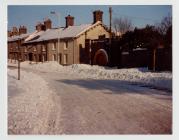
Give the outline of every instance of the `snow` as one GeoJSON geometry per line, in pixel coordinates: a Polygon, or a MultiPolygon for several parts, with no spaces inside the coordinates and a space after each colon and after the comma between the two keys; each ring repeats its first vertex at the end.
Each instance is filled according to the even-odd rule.
{"type": "MultiPolygon", "coordinates": [[[[60,39],[65,38],[71,38],[76,37],[80,35],[91,28],[92,28],[97,25],[99,24],[103,24],[99,21],[94,24],[84,24],[72,26],[68,26],[67,28],[61,27],[56,29],[56,28],[45,30],[47,31],[37,31],[37,30],[32,33],[26,35],[25,37],[28,37],[25,39],[25,43],[30,43],[43,41],[55,39],[60,38],[60,39]]],[[[8,38],[8,41],[14,41],[15,38],[15,41],[16,39],[17,41],[20,36],[16,36],[12,38],[8,38]]],[[[104,25],[103,25],[104,27],[106,26],[104,25]]]]}
{"type": "Polygon", "coordinates": [[[128,82],[134,84],[146,85],[161,88],[172,90],[172,73],[170,72],[152,72],[147,70],[147,68],[135,68],[121,69],[105,67],[94,65],[93,66],[85,64],[75,64],[67,66],[63,66],[57,63],[58,62],[54,62],[50,62],[29,64],[29,62],[22,62],[21,65],[22,67],[34,69],[47,72],[61,72],[69,74],[74,74],[79,76],[79,78],[101,79],[107,79],[118,80],[128,82]]]}
{"type": "Polygon", "coordinates": [[[53,95],[53,91],[50,90],[48,86],[46,81],[37,74],[35,74],[31,72],[21,71],[21,79],[17,81],[17,70],[12,70],[8,69],[8,92],[9,90],[8,97],[12,98],[8,98],[8,127],[9,133],[18,134],[18,133],[25,134],[29,133],[30,134],[43,134],[48,126],[48,117],[49,111],[52,110],[53,106],[53,101],[51,96],[53,95]]]}
{"type": "Polygon", "coordinates": [[[66,66],[70,69],[69,72],[73,73],[71,72],[81,75],[79,76],[84,78],[101,79],[111,79],[124,81],[134,83],[132,84],[137,84],[148,85],[157,87],[161,88],[165,88],[171,90],[172,88],[172,73],[170,72],[151,72],[146,69],[148,68],[136,68],[122,69],[112,68],[97,66],[93,66],[81,64],[79,65],[66,66]]]}
{"type": "Polygon", "coordinates": [[[36,32],[30,36],[25,40],[27,42],[25,43],[37,42],[42,41],[55,39],[60,38],[71,38],[76,36],[80,34],[85,30],[91,27],[91,24],[80,24],[82,25],[74,26],[70,26],[67,28],[50,29],[47,30],[42,32],[43,31],[39,32],[36,32]],[[37,39],[31,40],[37,36],[38,34],[39,36],[39,38],[37,39]]]}
{"type": "Polygon", "coordinates": [[[45,32],[43,31],[37,31],[36,29],[36,31],[30,34],[25,40],[25,42],[29,41],[33,39],[38,36],[39,36],[45,32]]]}
{"type": "Polygon", "coordinates": [[[27,34],[23,34],[16,36],[8,37],[8,42],[16,41],[20,39],[23,39],[29,36],[31,33],[25,33],[27,34]]]}

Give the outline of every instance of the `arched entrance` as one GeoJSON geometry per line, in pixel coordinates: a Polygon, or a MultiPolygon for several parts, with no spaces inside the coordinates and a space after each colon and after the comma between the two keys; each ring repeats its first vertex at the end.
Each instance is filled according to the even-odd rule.
{"type": "Polygon", "coordinates": [[[93,64],[96,65],[104,66],[107,65],[109,60],[108,61],[108,56],[107,52],[103,49],[99,49],[95,54],[93,61],[93,64]]]}

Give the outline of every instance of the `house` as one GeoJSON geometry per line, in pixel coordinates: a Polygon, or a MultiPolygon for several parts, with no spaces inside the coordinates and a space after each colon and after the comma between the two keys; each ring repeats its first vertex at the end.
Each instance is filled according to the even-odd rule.
{"type": "MultiPolygon", "coordinates": [[[[108,28],[103,24],[102,19],[103,12],[99,10],[93,12],[93,22],[90,24],[88,24],[74,25],[74,19],[75,18],[70,15],[69,14],[66,18],[65,16],[66,22],[66,26],[64,27],[56,28],[52,28],[52,24],[50,19],[45,20],[43,24],[39,22],[36,26],[36,31],[25,38],[20,48],[21,52],[21,56],[22,60],[26,61],[27,60],[38,62],[51,61],[57,61],[61,64],[63,65],[67,65],[79,63],[83,63],[80,49],[85,49],[87,41],[100,38],[109,38],[109,33],[110,35],[108,28]]],[[[9,39],[8,42],[12,42],[9,39]]]]}
{"type": "Polygon", "coordinates": [[[31,34],[27,33],[27,28],[24,26],[20,26],[19,30],[18,31],[17,27],[13,27],[12,31],[8,31],[8,59],[15,60],[19,59],[18,58],[18,48],[19,50],[18,46],[19,46],[24,42],[25,38],[26,38],[31,34]]]}

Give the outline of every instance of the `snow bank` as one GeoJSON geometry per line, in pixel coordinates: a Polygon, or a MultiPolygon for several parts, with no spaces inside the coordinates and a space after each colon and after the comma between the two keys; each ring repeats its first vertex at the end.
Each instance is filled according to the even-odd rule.
{"type": "Polygon", "coordinates": [[[64,67],[55,61],[49,62],[40,63],[36,63],[34,62],[30,64],[30,62],[26,61],[28,62],[23,62],[21,63],[22,67],[30,68],[43,71],[48,72],[58,72],[62,70],[63,68],[64,67]]]}
{"type": "Polygon", "coordinates": [[[75,64],[68,66],[64,66],[60,65],[56,62],[48,62],[35,64],[29,64],[29,62],[24,62],[20,65],[22,65],[22,67],[26,67],[43,71],[54,72],[62,72],[70,74],[74,74],[79,76],[79,78],[83,78],[100,79],[111,79],[124,81],[129,82],[136,84],[148,85],[157,87],[161,88],[165,88],[171,90],[172,88],[172,73],[170,72],[151,72],[146,69],[148,68],[137,68],[121,69],[105,67],[95,65],[93,66],[85,64],[75,64]]]}
{"type": "Polygon", "coordinates": [[[105,67],[97,66],[93,66],[81,64],[73,64],[75,65],[68,66],[69,72],[79,74],[81,78],[82,76],[83,78],[102,79],[111,79],[124,81],[129,82],[136,84],[148,85],[157,87],[161,88],[165,88],[171,90],[172,88],[172,73],[170,72],[151,72],[146,69],[148,68],[135,68],[121,69],[105,67]]]}
{"type": "Polygon", "coordinates": [[[48,121],[49,111],[52,110],[53,106],[53,101],[51,95],[52,97],[53,92],[49,89],[47,84],[46,81],[36,74],[29,72],[21,71],[21,79],[17,81],[17,70],[9,70],[8,68],[8,88],[9,86],[8,92],[9,90],[8,97],[8,133],[13,134],[41,134],[45,133],[45,132],[48,127],[48,121]]]}

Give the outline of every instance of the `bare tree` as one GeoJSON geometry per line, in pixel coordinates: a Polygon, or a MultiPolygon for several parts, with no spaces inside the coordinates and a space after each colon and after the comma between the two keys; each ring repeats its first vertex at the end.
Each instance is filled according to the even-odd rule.
{"type": "Polygon", "coordinates": [[[132,23],[130,19],[126,18],[114,18],[113,22],[113,26],[115,30],[116,33],[119,32],[122,34],[123,34],[127,31],[131,30],[133,27],[132,28],[132,23]]]}
{"type": "Polygon", "coordinates": [[[172,26],[172,16],[171,15],[167,15],[169,16],[164,17],[161,22],[162,23],[158,23],[156,26],[156,28],[159,32],[160,33],[163,35],[165,35],[166,34],[168,29],[172,26]]]}

